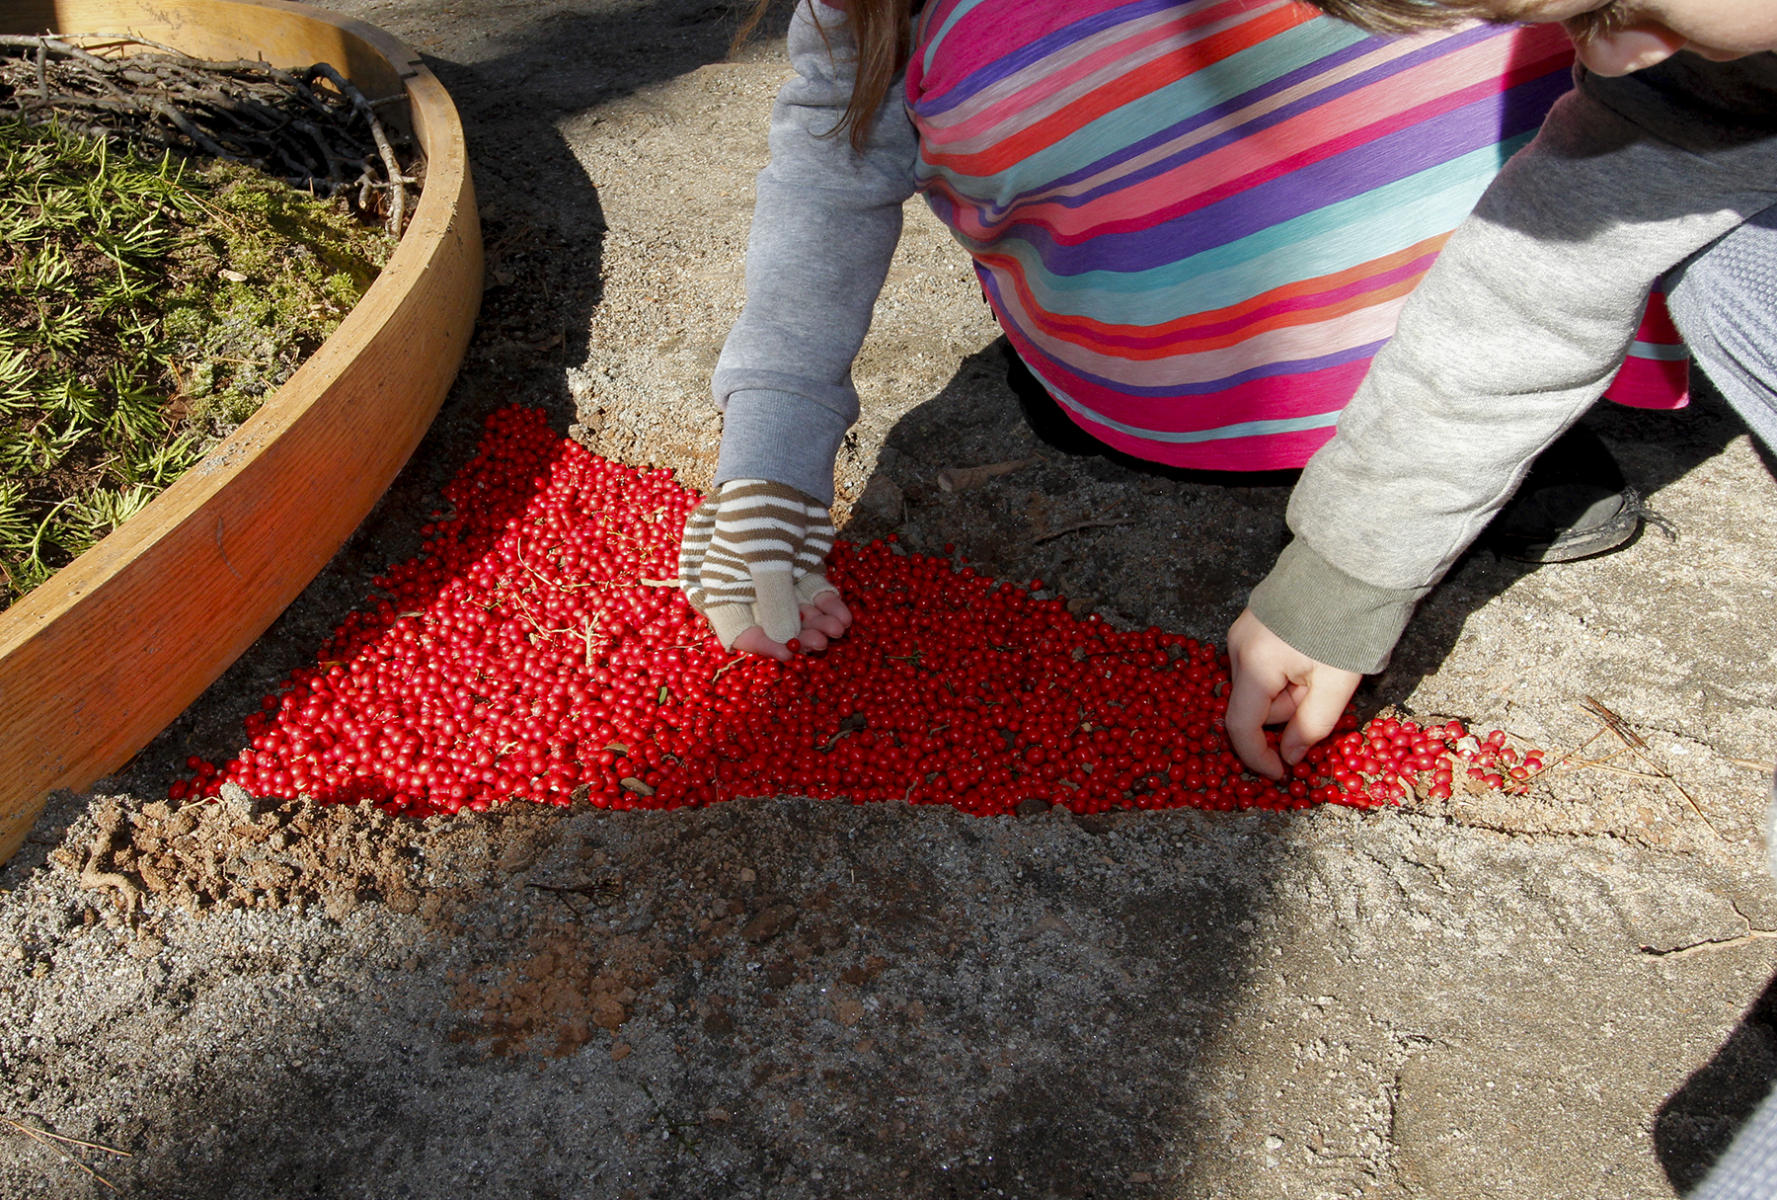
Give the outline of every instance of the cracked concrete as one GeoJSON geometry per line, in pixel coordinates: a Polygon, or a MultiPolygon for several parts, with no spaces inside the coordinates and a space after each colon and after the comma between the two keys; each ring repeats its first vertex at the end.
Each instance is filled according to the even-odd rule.
{"type": "MultiPolygon", "coordinates": [[[[766,800],[679,814],[516,814],[419,831],[361,828],[367,851],[421,849],[430,899],[405,912],[371,894],[337,910],[150,911],[136,928],[50,854],[91,844],[93,796],[60,795],[0,882],[0,1116],[132,1152],[86,1159],[132,1197],[1025,1197],[1667,1200],[1694,1181],[1777,1073],[1777,889],[1762,870],[1758,830],[1777,747],[1772,464],[1708,396],[1680,415],[1604,409],[1595,424],[1678,539],[1651,534],[1614,556],[1537,570],[1474,555],[1433,595],[1365,703],[1499,727],[1578,762],[1523,797],[1483,796],[1380,812],[973,820],[949,811],[766,800]],[[1616,735],[1587,698],[1603,703],[1645,750],[1616,735]]],[[[513,398],[538,404],[597,452],[708,482],[719,423],[704,399],[708,372],[738,300],[752,176],[764,159],[764,116],[782,69],[769,40],[725,60],[731,12],[684,1],[458,6],[436,0],[345,0],[336,6],[422,49],[463,110],[487,234],[490,284],[475,344],[440,421],[390,497],[277,627],[127,770],[98,789],[138,816],[191,754],[232,754],[245,713],[353,607],[385,564],[412,551],[433,490],[465,457],[482,413],[513,398]]],[[[840,458],[840,514],[855,535],[895,527],[915,548],[954,543],[984,571],[1047,580],[1114,620],[1219,639],[1281,540],[1284,486],[1171,479],[1045,451],[1018,422],[964,257],[917,205],[857,372],[866,412],[840,458]],[[941,472],[1026,460],[973,488],[945,490],[941,472]]],[[[110,1195],[47,1146],[0,1127],[0,1196],[110,1195]]]]}

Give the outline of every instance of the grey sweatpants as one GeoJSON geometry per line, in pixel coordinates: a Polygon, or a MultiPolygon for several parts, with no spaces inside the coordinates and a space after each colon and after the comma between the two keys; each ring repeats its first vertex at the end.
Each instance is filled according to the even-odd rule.
{"type": "Polygon", "coordinates": [[[1664,279],[1669,309],[1695,360],[1764,445],[1777,454],[1777,206],[1763,210],[1674,269],[1664,279]]]}
{"type": "MultiPolygon", "coordinates": [[[[1693,256],[1664,279],[1669,309],[1695,360],[1764,445],[1777,454],[1777,208],[1762,211],[1693,256]]],[[[1689,1196],[1689,1200],[1770,1200],[1777,1195],[1777,1094],[1776,1090],[1756,1108],[1711,1173],[1689,1196]]],[[[1777,789],[1774,784],[1773,805],[1767,820],[1767,865],[1777,874],[1777,789]]]]}

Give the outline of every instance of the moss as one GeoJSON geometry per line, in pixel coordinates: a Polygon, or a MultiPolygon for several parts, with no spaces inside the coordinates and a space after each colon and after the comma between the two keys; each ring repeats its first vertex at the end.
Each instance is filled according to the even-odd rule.
{"type": "Polygon", "coordinates": [[[363,225],[339,203],[321,201],[240,165],[144,162],[105,144],[51,127],[0,121],[0,607],[4,607],[127,518],[254,412],[333,331],[370,285],[395,243],[389,234],[363,225]]]}
{"type": "Polygon", "coordinates": [[[318,200],[243,167],[220,162],[205,169],[212,219],[176,253],[164,330],[174,345],[173,364],[194,418],[221,430],[245,420],[329,336],[366,291],[394,247],[394,239],[383,231],[365,227],[339,204],[318,200]]]}

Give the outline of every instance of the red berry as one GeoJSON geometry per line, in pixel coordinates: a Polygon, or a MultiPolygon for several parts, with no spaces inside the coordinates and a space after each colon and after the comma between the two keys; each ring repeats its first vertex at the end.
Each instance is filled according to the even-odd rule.
{"type": "MultiPolygon", "coordinates": [[[[787,791],[823,798],[953,804],[971,814],[1005,814],[1032,797],[1083,813],[1173,807],[1289,809],[1311,803],[1393,804],[1422,772],[1434,771],[1428,794],[1448,793],[1450,743],[1468,735],[1459,721],[1429,727],[1393,716],[1363,725],[1350,709],[1280,786],[1245,774],[1225,740],[1228,664],[1219,648],[1155,628],[1119,631],[1094,614],[1076,618],[1040,578],[1023,588],[998,582],[956,559],[907,553],[897,537],[834,547],[828,571],[854,611],[854,626],[819,656],[795,652],[789,663],[726,655],[678,590],[643,584],[675,573],[679,533],[698,498],[661,472],[612,464],[555,435],[540,412],[514,407],[492,414],[477,454],[444,490],[449,504],[422,524],[423,553],[375,578],[376,594],[342,621],[310,667],[297,670],[246,719],[243,746],[220,767],[193,757],[169,797],[216,796],[224,780],[268,792],[304,791],[326,802],[370,801],[412,815],[486,809],[516,799],[563,806],[579,795],[600,808],[669,809],[787,791]]],[[[1487,756],[1508,761],[1501,733],[1487,756]]]]}

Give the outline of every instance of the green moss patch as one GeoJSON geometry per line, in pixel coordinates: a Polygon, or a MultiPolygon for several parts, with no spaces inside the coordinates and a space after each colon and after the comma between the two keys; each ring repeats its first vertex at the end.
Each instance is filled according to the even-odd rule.
{"type": "Polygon", "coordinates": [[[330,334],[368,288],[395,245],[392,235],[359,222],[341,202],[318,200],[245,166],[172,159],[145,161],[106,142],[52,126],[0,120],[0,608],[9,605],[148,503],[256,410],[330,334]]]}

